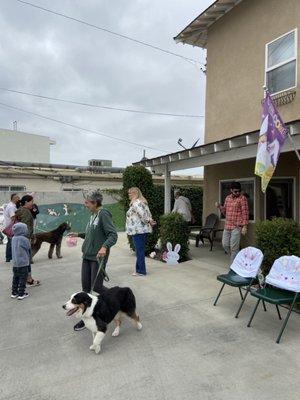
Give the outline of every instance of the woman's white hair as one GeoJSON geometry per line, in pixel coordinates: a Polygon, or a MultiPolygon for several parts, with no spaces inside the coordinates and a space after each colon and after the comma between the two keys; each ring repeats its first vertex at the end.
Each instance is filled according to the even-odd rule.
{"type": "Polygon", "coordinates": [[[94,190],[85,191],[84,190],[83,195],[85,199],[85,200],[92,201],[102,205],[103,200],[103,196],[100,190],[101,189],[92,189],[94,190]]]}

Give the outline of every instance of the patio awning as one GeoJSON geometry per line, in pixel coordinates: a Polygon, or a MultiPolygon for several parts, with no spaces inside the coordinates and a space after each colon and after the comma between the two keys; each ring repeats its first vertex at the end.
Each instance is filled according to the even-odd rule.
{"type": "Polygon", "coordinates": [[[207,34],[208,30],[215,22],[221,18],[235,6],[243,0],[217,0],[194,20],[175,37],[174,38],[175,41],[200,47],[205,48],[207,41],[207,34]]]}
{"type": "MultiPolygon", "coordinates": [[[[142,165],[146,167],[150,167],[153,172],[164,174],[166,170],[171,171],[182,170],[204,166],[220,164],[228,162],[246,159],[255,158],[257,151],[257,145],[260,131],[256,131],[206,144],[189,149],[168,154],[158,157],[144,160],[134,163],[134,165],[142,165]]],[[[292,137],[297,149],[300,149],[300,121],[295,121],[288,124],[292,137]]],[[[294,151],[294,148],[287,138],[282,152],[294,151]]]]}

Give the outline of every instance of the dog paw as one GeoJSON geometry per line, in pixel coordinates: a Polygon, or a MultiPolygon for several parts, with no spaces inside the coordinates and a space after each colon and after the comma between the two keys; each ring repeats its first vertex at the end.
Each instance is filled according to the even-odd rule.
{"type": "Polygon", "coordinates": [[[137,330],[142,330],[142,324],[139,322],[137,322],[137,326],[136,324],[137,330]]]}
{"type": "Polygon", "coordinates": [[[96,345],[95,347],[94,345],[94,350],[97,355],[100,351],[101,349],[101,346],[100,345],[96,345]]]}
{"type": "Polygon", "coordinates": [[[92,351],[95,350],[95,345],[93,344],[88,348],[92,351]]]}
{"type": "Polygon", "coordinates": [[[113,337],[115,337],[119,336],[120,332],[120,329],[119,328],[115,328],[115,329],[112,334],[113,337]]]}
{"type": "Polygon", "coordinates": [[[61,256],[56,257],[59,259],[64,258],[61,256]]]}

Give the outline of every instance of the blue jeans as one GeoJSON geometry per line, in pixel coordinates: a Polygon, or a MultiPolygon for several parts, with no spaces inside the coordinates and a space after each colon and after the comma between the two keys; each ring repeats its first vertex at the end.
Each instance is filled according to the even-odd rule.
{"type": "Polygon", "coordinates": [[[137,260],[136,261],[136,272],[140,274],[146,275],[145,255],[145,251],[147,239],[148,234],[146,233],[144,234],[139,234],[133,235],[133,239],[136,253],[137,260]]]}

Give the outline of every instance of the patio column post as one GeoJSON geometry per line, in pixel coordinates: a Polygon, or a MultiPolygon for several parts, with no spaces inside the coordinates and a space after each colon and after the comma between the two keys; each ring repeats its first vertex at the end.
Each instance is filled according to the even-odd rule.
{"type": "Polygon", "coordinates": [[[164,190],[165,188],[164,197],[164,210],[165,214],[170,213],[171,211],[171,172],[169,171],[168,164],[165,165],[164,178],[164,190]]]}

